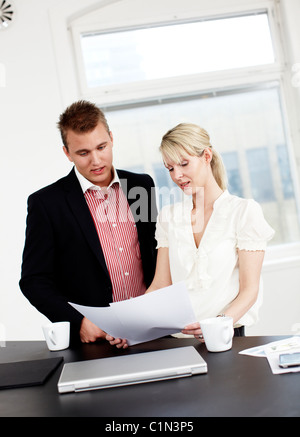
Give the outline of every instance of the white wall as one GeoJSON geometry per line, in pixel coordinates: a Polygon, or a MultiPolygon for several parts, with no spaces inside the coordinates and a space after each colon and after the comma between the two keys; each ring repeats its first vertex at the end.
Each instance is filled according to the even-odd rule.
{"type": "Polygon", "coordinates": [[[290,244],[286,248],[283,255],[280,246],[267,249],[262,275],[264,283],[264,293],[263,304],[260,310],[258,323],[251,327],[246,329],[246,335],[279,335],[300,334],[300,294],[299,290],[300,278],[300,265],[299,246],[290,244]],[[276,252],[280,252],[280,255],[284,257],[280,262],[276,261],[276,252]]]}
{"type": "Polygon", "coordinates": [[[48,10],[51,0],[21,0],[13,2],[18,16],[10,29],[0,32],[0,62],[4,65],[6,73],[6,86],[0,89],[0,148],[1,152],[0,165],[1,189],[0,240],[1,241],[0,256],[1,283],[0,290],[0,321],[5,324],[7,338],[34,338],[39,336],[39,325],[42,318],[27,302],[20,292],[18,284],[24,239],[27,197],[33,191],[57,178],[66,171],[67,166],[63,158],[59,139],[55,127],[56,119],[62,108],[48,17],[48,10]]]}
{"type": "Polygon", "coordinates": [[[27,210],[27,198],[30,193],[54,181],[69,172],[71,165],[63,154],[60,138],[56,126],[59,115],[67,105],[78,99],[77,81],[69,43],[68,20],[76,15],[79,10],[89,10],[103,2],[92,0],[14,0],[12,3],[16,12],[16,18],[11,27],[0,32],[0,73],[5,71],[5,80],[0,80],[0,176],[1,180],[0,187],[1,210],[0,219],[0,341],[3,336],[8,340],[42,339],[41,324],[48,320],[34,309],[20,292],[18,283],[20,278],[21,260],[24,243],[25,225],[27,210]]]}
{"type": "MultiPolygon", "coordinates": [[[[0,173],[1,181],[0,188],[1,204],[0,227],[0,324],[4,325],[7,340],[42,339],[41,325],[46,319],[35,310],[22,295],[18,286],[24,238],[26,214],[26,203],[28,195],[35,190],[52,182],[68,172],[71,166],[61,151],[61,142],[55,125],[59,115],[67,105],[79,97],[77,79],[67,25],[70,20],[77,16],[83,4],[86,12],[109,1],[82,0],[13,0],[17,14],[16,19],[11,28],[0,32],[0,75],[5,69],[5,81],[0,80],[0,173]]],[[[292,328],[300,319],[299,279],[300,257],[297,246],[289,249],[289,259],[278,268],[277,264],[267,263],[264,271],[265,283],[265,301],[261,314],[261,320],[257,326],[249,330],[249,334],[288,334],[293,332],[292,328]]],[[[283,14],[289,29],[287,44],[290,49],[290,63],[300,62],[300,53],[299,49],[300,31],[296,17],[300,15],[299,0],[283,0],[283,14]]],[[[300,109],[299,89],[295,89],[294,97],[300,109]]],[[[294,113],[294,123],[298,123],[299,110],[298,114],[294,113]]],[[[116,8],[123,0],[114,0],[116,8]]],[[[300,162],[299,143],[296,148],[300,162]]]]}

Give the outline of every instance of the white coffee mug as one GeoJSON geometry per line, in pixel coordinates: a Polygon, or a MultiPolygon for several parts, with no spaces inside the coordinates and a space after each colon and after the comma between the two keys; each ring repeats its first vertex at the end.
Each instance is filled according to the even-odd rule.
{"type": "Polygon", "coordinates": [[[200,325],[206,346],[208,351],[213,352],[220,352],[225,351],[231,349],[232,345],[232,339],[234,334],[233,323],[233,318],[225,316],[227,317],[216,317],[210,318],[200,321],[200,325]]]}
{"type": "Polygon", "coordinates": [[[56,322],[58,323],[53,323],[42,327],[46,342],[49,349],[51,351],[63,350],[69,347],[70,337],[70,322],[56,322]]]}

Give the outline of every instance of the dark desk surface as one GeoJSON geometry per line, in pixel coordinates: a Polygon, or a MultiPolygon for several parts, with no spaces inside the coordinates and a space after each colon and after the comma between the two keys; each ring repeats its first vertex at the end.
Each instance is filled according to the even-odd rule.
{"type": "Polygon", "coordinates": [[[63,356],[65,362],[88,360],[123,354],[131,354],[181,346],[193,345],[207,362],[209,373],[186,378],[100,390],[60,395],[57,390],[57,384],[62,368],[62,364],[44,385],[34,387],[0,390],[0,417],[42,417],[66,417],[70,416],[118,418],[125,417],[151,417],[157,420],[164,417],[181,418],[191,417],[251,417],[260,416],[265,417],[300,416],[300,373],[273,375],[266,358],[261,358],[239,355],[238,352],[244,349],[277,340],[284,337],[245,337],[234,339],[232,350],[221,353],[209,353],[204,345],[193,339],[183,339],[165,338],[131,347],[125,351],[119,351],[106,343],[88,344],[58,352],[49,352],[45,342],[7,342],[5,347],[0,348],[0,362],[7,362],[40,359],[57,356],[63,356]]]}

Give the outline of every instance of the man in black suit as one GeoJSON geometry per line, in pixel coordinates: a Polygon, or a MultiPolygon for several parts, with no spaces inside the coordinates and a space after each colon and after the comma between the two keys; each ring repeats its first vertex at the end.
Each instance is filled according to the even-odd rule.
{"type": "Polygon", "coordinates": [[[78,338],[83,342],[93,342],[106,337],[106,333],[75,310],[68,302],[91,306],[108,306],[110,302],[134,297],[144,292],[153,279],[156,260],[155,223],[157,214],[153,181],[151,176],[113,169],[113,138],[104,115],[95,105],[85,101],[79,101],[70,106],[61,116],[58,124],[64,145],[63,149],[68,159],[74,163],[73,170],[67,176],[29,196],[26,235],[20,284],[21,291],[37,309],[53,322],[64,321],[71,321],[71,339],[78,338]]]}

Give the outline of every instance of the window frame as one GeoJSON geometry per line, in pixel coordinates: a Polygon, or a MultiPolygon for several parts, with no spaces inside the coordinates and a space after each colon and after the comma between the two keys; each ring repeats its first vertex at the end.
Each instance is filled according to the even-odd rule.
{"type": "Polygon", "coordinates": [[[108,24],[102,23],[97,26],[94,24],[80,24],[76,22],[70,25],[70,29],[73,43],[75,60],[78,74],[78,84],[82,98],[98,100],[105,107],[116,105],[125,104],[134,101],[146,101],[150,99],[169,96],[188,95],[197,90],[209,91],[216,89],[244,86],[250,83],[257,83],[267,80],[278,80],[280,75],[284,72],[284,62],[283,51],[278,30],[279,23],[276,18],[275,8],[273,2],[267,1],[261,1],[258,8],[242,5],[238,8],[226,8],[226,13],[223,9],[212,14],[202,10],[195,12],[188,17],[177,13],[176,19],[171,17],[167,20],[158,19],[154,21],[150,16],[149,21],[142,18],[138,21],[134,20],[128,24],[124,23],[118,18],[108,24]],[[87,83],[81,44],[81,34],[107,33],[167,25],[188,23],[193,22],[267,13],[269,20],[270,29],[274,52],[275,62],[271,64],[240,68],[168,78],[159,79],[89,88],[87,83]]]}

